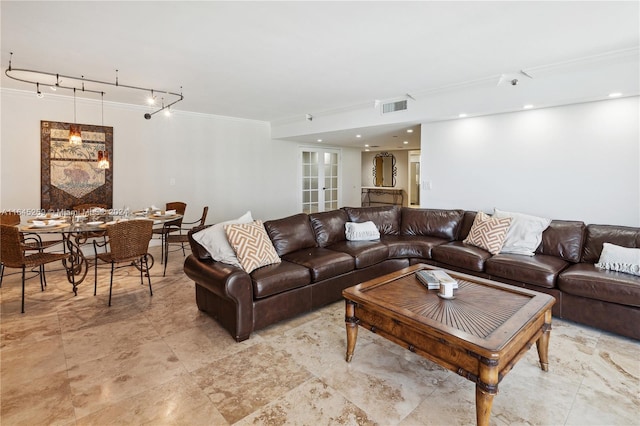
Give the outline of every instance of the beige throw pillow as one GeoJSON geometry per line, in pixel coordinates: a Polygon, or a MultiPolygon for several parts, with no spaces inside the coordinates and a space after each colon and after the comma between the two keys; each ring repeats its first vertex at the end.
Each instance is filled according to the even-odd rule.
{"type": "Polygon", "coordinates": [[[242,268],[248,273],[260,267],[276,263],[280,263],[281,261],[265,229],[262,221],[258,220],[251,223],[243,224],[231,224],[224,227],[229,243],[234,250],[242,268]]]}
{"type": "Polygon", "coordinates": [[[502,247],[511,222],[511,218],[497,218],[489,216],[483,212],[479,211],[476,216],[471,229],[467,237],[463,243],[475,246],[483,249],[495,255],[499,253],[502,247]]]}

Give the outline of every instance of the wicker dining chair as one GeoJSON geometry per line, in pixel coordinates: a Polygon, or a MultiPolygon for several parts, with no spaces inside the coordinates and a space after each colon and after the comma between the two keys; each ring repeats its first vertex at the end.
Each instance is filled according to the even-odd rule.
{"type": "Polygon", "coordinates": [[[25,291],[25,280],[26,268],[38,267],[41,289],[43,292],[46,285],[45,264],[70,258],[68,253],[52,253],[39,250],[32,254],[27,254],[19,228],[14,225],[10,225],[0,224],[0,261],[4,267],[14,268],[18,268],[22,270],[22,297],[21,312],[24,313],[25,291]]]}
{"type": "MultiPolygon", "coordinates": [[[[164,260],[165,254],[164,255],[165,239],[166,235],[173,232],[177,232],[182,225],[183,218],[181,218],[171,221],[164,223],[162,227],[153,229],[153,234],[161,236],[161,262],[164,260]]],[[[184,216],[186,210],[187,204],[183,202],[179,202],[168,202],[165,207],[165,211],[170,210],[175,210],[178,215],[184,216]]]]}
{"type": "Polygon", "coordinates": [[[202,216],[198,220],[191,222],[182,222],[182,227],[175,227],[175,225],[167,224],[167,232],[165,233],[163,254],[164,256],[164,264],[163,275],[165,277],[168,258],[169,248],[169,244],[180,244],[183,252],[183,258],[186,254],[184,246],[189,243],[187,232],[196,227],[202,227],[205,223],[208,213],[208,205],[203,208],[202,216]],[[185,227],[185,225],[195,225],[192,227],[185,227]]]}
{"type": "MultiPolygon", "coordinates": [[[[41,251],[52,246],[63,243],[63,240],[43,240],[37,233],[24,233],[20,233],[21,242],[25,251],[41,251]]],[[[15,226],[21,225],[21,217],[19,213],[11,212],[0,213],[0,224],[15,226]]],[[[4,276],[4,264],[0,261],[0,286],[1,288],[4,276]]]]}
{"type": "Polygon", "coordinates": [[[94,279],[94,297],[97,293],[97,276],[98,260],[111,264],[111,274],[108,305],[111,306],[113,279],[114,272],[117,264],[126,262],[128,264],[117,267],[136,266],[140,271],[140,281],[143,285],[143,273],[147,276],[150,293],[152,297],[153,295],[149,270],[148,253],[148,248],[152,235],[153,220],[130,220],[113,224],[106,227],[106,243],[95,240],[93,242],[95,254],[94,279]],[[99,253],[98,249],[108,245],[108,251],[99,253]]]}

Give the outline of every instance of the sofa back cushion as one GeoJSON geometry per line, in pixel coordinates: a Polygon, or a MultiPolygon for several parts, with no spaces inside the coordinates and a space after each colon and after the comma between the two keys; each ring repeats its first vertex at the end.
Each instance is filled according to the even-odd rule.
{"type": "Polygon", "coordinates": [[[455,240],[458,235],[464,214],[463,210],[424,209],[419,209],[404,207],[401,213],[401,223],[400,234],[408,236],[416,235],[425,236],[430,236],[445,239],[450,241],[455,240]]]}
{"type": "Polygon", "coordinates": [[[345,225],[349,220],[347,213],[341,209],[331,211],[315,213],[309,215],[310,222],[317,242],[320,247],[324,247],[345,240],[345,225]]]}
{"type": "Polygon", "coordinates": [[[570,221],[552,220],[549,226],[542,234],[542,242],[535,253],[559,257],[570,262],[576,263],[580,262],[582,252],[585,238],[585,224],[580,221],[570,221]]]}
{"type": "Polygon", "coordinates": [[[597,263],[599,259],[605,242],[624,247],[633,248],[639,248],[638,242],[640,241],[640,228],[622,226],[608,225],[599,225],[591,224],[586,227],[586,238],[582,255],[582,262],[589,263],[597,263]]]}
{"type": "Polygon", "coordinates": [[[369,221],[374,222],[381,235],[400,235],[400,228],[401,210],[399,206],[381,206],[379,207],[362,207],[358,208],[348,207],[342,207],[349,217],[349,221],[359,223],[369,221]]]}
{"type": "Polygon", "coordinates": [[[280,257],[299,250],[316,247],[317,245],[314,233],[308,215],[304,213],[300,213],[292,216],[276,220],[272,220],[264,222],[264,226],[277,252],[280,257]]]}
{"type": "Polygon", "coordinates": [[[464,214],[462,220],[456,240],[461,241],[467,238],[475,220],[475,216],[477,215],[477,211],[464,211],[464,214]]]}

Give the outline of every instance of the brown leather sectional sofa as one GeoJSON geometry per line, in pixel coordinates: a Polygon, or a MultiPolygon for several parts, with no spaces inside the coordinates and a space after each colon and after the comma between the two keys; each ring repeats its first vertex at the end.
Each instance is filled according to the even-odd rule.
{"type": "Polygon", "coordinates": [[[378,276],[418,263],[425,263],[550,294],[558,300],[553,309],[554,316],[585,324],[635,339],[640,339],[640,276],[602,270],[593,265],[598,262],[603,242],[634,248],[640,247],[640,228],[604,225],[586,225],[582,222],[553,220],[543,234],[542,242],[533,256],[506,254],[493,255],[482,249],[462,243],[471,228],[476,212],[459,210],[417,209],[386,206],[380,207],[345,208],[314,214],[300,214],[263,223],[282,262],[257,269],[250,274],[237,267],[212,260],[207,251],[190,237],[192,253],[185,261],[184,271],[196,284],[196,300],[198,307],[218,320],[238,342],[249,338],[251,332],[339,300],[343,289],[378,276]],[[345,222],[363,222],[371,220],[375,223],[381,235],[380,241],[346,241],[345,222]]]}

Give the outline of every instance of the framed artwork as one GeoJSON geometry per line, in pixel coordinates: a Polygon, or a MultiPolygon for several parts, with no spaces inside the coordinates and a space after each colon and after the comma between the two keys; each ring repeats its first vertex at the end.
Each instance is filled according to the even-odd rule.
{"type": "Polygon", "coordinates": [[[75,205],[91,203],[104,204],[110,209],[113,203],[113,161],[108,169],[102,169],[98,167],[98,151],[107,152],[109,159],[113,159],[113,127],[100,126],[79,124],[82,140],[82,145],[69,145],[69,131],[72,123],[41,121],[41,208],[45,210],[61,210],[72,209],[75,205]]]}

